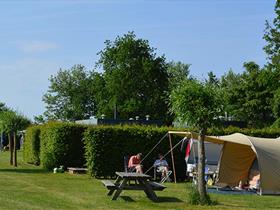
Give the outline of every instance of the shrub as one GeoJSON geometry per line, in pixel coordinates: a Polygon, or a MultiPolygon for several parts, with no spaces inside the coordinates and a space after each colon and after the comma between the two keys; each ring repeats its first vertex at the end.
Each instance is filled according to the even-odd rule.
{"type": "Polygon", "coordinates": [[[84,148],[82,140],[83,138],[83,133],[86,128],[85,126],[72,123],[51,122],[42,126],[41,131],[40,137],[41,141],[41,151],[40,155],[41,165],[45,168],[50,170],[58,166],[62,165],[66,167],[71,166],[79,167],[83,167],[85,163],[84,154],[84,148]]]}
{"type": "Polygon", "coordinates": [[[23,150],[23,155],[24,161],[31,164],[38,165],[40,164],[40,140],[39,135],[40,137],[40,132],[41,126],[32,126],[27,128],[24,141],[23,150]]]}
{"type": "MultiPolygon", "coordinates": [[[[169,129],[165,127],[160,128],[148,126],[99,126],[97,127],[90,127],[85,134],[86,154],[87,166],[92,176],[99,177],[112,177],[115,175],[115,171],[124,171],[124,156],[131,155],[142,152],[143,156],[147,155],[160,139],[166,134],[169,129]]],[[[159,152],[165,153],[169,151],[169,142],[167,137],[158,146],[143,162],[144,168],[146,171],[152,165],[159,152]]],[[[183,179],[185,176],[185,171],[186,167],[184,161],[184,154],[179,151],[180,145],[174,152],[175,166],[178,179],[183,179]]],[[[173,137],[173,146],[178,141],[179,137],[173,137]]],[[[170,155],[168,155],[167,160],[172,167],[171,162],[170,155]]]]}

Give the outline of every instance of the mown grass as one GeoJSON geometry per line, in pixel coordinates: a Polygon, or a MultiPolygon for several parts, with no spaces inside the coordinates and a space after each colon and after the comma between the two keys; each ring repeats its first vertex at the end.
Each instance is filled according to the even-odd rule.
{"type": "Polygon", "coordinates": [[[227,195],[211,194],[211,198],[218,201],[219,204],[215,206],[193,206],[187,203],[187,197],[189,190],[189,185],[185,183],[173,184],[175,183],[166,183],[167,189],[161,192],[156,192],[159,197],[159,202],[155,203],[146,198],[144,192],[138,191],[124,191],[121,196],[117,201],[113,201],[106,195],[107,191],[102,185],[100,180],[90,178],[86,175],[54,174],[43,170],[39,167],[29,165],[22,162],[21,153],[19,153],[19,165],[16,169],[8,165],[8,152],[2,152],[0,155],[0,209],[29,209],[27,210],[37,209],[101,209],[105,210],[110,209],[126,209],[141,210],[154,209],[162,210],[166,209],[171,210],[200,209],[280,209],[280,196],[235,195],[227,195]]]}

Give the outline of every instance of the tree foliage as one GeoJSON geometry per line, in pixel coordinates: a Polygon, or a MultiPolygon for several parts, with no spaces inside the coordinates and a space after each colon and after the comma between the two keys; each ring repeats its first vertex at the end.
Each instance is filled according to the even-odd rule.
{"type": "Polygon", "coordinates": [[[209,71],[207,75],[208,75],[208,80],[207,78],[206,83],[210,85],[219,86],[220,84],[219,85],[220,82],[216,75],[215,75],[213,71],[209,71]]]}
{"type": "Polygon", "coordinates": [[[272,103],[272,107],[273,113],[275,117],[276,118],[280,118],[280,88],[276,90],[273,97],[272,103]]]}
{"type": "Polygon", "coordinates": [[[130,32],[121,37],[118,36],[114,41],[107,40],[105,43],[105,48],[99,53],[100,57],[98,64],[104,71],[105,87],[108,95],[107,102],[103,107],[102,110],[107,116],[113,116],[113,110],[116,110],[119,118],[127,118],[138,116],[143,117],[148,114],[154,119],[160,119],[164,118],[168,110],[167,103],[168,81],[167,66],[164,56],[157,57],[154,48],[150,47],[149,42],[146,40],[136,38],[136,35],[132,32],[130,32]]]}
{"type": "Polygon", "coordinates": [[[5,103],[0,102],[0,113],[6,111],[10,110],[9,109],[5,104],[5,103]]]}
{"type": "Polygon", "coordinates": [[[244,63],[245,71],[241,74],[236,74],[232,71],[230,71],[222,77],[221,82],[221,86],[223,91],[223,95],[225,104],[225,109],[229,115],[233,117],[237,120],[246,121],[250,126],[255,127],[262,127],[272,122],[273,121],[272,108],[272,100],[274,92],[274,74],[269,69],[265,68],[261,69],[256,63],[252,62],[244,63]]]}
{"type": "Polygon", "coordinates": [[[24,129],[31,123],[29,119],[28,119],[22,115],[14,111],[10,110],[6,111],[4,111],[0,113],[0,130],[1,130],[7,133],[16,132],[24,129]]]}
{"type": "Polygon", "coordinates": [[[222,96],[223,96],[225,106],[224,108],[228,115],[233,116],[235,119],[240,120],[244,120],[244,116],[242,108],[244,95],[245,94],[242,89],[243,85],[243,81],[241,75],[239,74],[234,73],[232,69],[230,69],[226,74],[222,76],[221,81],[221,87],[223,92],[222,96]]]}
{"type": "Polygon", "coordinates": [[[182,121],[186,121],[189,125],[197,127],[200,129],[206,129],[216,123],[216,120],[222,111],[222,104],[223,104],[221,99],[219,90],[212,86],[207,84],[204,84],[196,80],[185,80],[180,86],[171,93],[171,102],[172,108],[171,106],[172,111],[176,116],[178,120],[182,121]]]}
{"type": "Polygon", "coordinates": [[[267,22],[266,20],[266,25],[265,32],[263,37],[267,44],[264,48],[264,50],[267,55],[269,62],[268,64],[273,66],[274,67],[279,68],[280,62],[280,1],[278,0],[277,0],[275,6],[275,12],[276,16],[274,19],[272,24],[269,24],[268,20],[267,22]]]}
{"type": "Polygon", "coordinates": [[[167,73],[168,73],[169,87],[171,91],[173,89],[180,85],[181,82],[188,79],[189,77],[189,72],[190,64],[186,64],[179,61],[180,62],[175,62],[173,61],[168,64],[167,73]]]}
{"type": "MultiPolygon", "coordinates": [[[[55,75],[51,76],[49,89],[42,99],[46,104],[46,111],[43,116],[38,116],[34,119],[39,123],[48,120],[56,119],[72,121],[80,119],[86,119],[94,115],[99,117],[104,114],[107,118],[112,118],[116,113],[118,118],[128,119],[132,117],[139,116],[143,118],[147,115],[150,115],[151,119],[164,120],[168,119],[168,105],[169,85],[167,69],[168,65],[165,60],[165,56],[157,56],[154,48],[150,47],[149,42],[143,39],[138,39],[132,31],[121,37],[118,36],[114,41],[106,40],[105,47],[99,54],[100,58],[96,66],[103,70],[102,74],[94,71],[86,71],[85,67],[81,65],[76,65],[68,70],[61,70],[55,75]]],[[[178,63],[179,70],[188,72],[188,66],[182,63],[178,63]]],[[[175,80],[177,75],[173,74],[173,80],[175,80]]]]}
{"type": "Polygon", "coordinates": [[[88,118],[91,116],[96,114],[97,110],[96,94],[95,79],[99,73],[94,72],[90,72],[86,71],[85,67],[81,65],[75,65],[69,70],[60,70],[55,76],[51,76],[49,89],[45,95],[43,96],[43,100],[46,104],[46,111],[44,114],[48,119],[52,119],[69,120],[71,121],[88,118]]]}

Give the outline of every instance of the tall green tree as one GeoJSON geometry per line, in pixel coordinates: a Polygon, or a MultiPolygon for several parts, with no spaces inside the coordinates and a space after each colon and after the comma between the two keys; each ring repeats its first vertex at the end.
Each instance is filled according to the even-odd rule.
{"type": "Polygon", "coordinates": [[[263,127],[269,125],[273,120],[272,109],[271,104],[273,96],[273,86],[272,86],[274,78],[272,72],[267,69],[261,69],[256,63],[253,62],[243,63],[246,70],[243,74],[244,82],[245,101],[243,105],[244,106],[244,110],[247,116],[247,120],[251,126],[256,127],[263,127]]]}
{"type": "Polygon", "coordinates": [[[199,159],[198,162],[198,190],[200,197],[200,204],[206,204],[209,202],[209,198],[206,193],[205,172],[205,150],[204,141],[206,133],[208,128],[216,124],[218,117],[222,111],[222,101],[220,96],[220,92],[213,85],[205,84],[195,80],[185,80],[177,89],[173,90],[171,95],[172,107],[172,112],[174,113],[178,120],[189,123],[188,125],[197,127],[199,129],[198,154],[199,159]]]}
{"type": "Polygon", "coordinates": [[[221,86],[223,90],[223,95],[225,103],[225,109],[229,115],[234,117],[237,120],[246,121],[250,127],[263,127],[269,125],[274,120],[271,107],[274,90],[274,74],[269,68],[265,68],[261,69],[256,63],[252,62],[248,62],[244,64],[245,71],[241,74],[236,74],[230,71],[222,77],[221,82],[221,86]]]}
{"type": "Polygon", "coordinates": [[[156,57],[155,49],[150,46],[148,41],[143,39],[138,39],[133,32],[130,32],[121,37],[119,36],[113,41],[106,40],[105,44],[105,48],[99,53],[100,57],[98,64],[104,71],[105,86],[107,93],[107,104],[104,103],[103,109],[106,115],[112,117],[115,112],[115,117],[127,119],[131,117],[139,116],[143,118],[146,115],[150,115],[152,119],[164,119],[168,110],[168,83],[167,64],[164,56],[156,57]]]}
{"type": "Polygon", "coordinates": [[[99,74],[95,72],[88,72],[83,65],[75,65],[69,70],[60,70],[57,74],[50,77],[50,83],[49,89],[45,95],[43,96],[43,100],[46,104],[46,112],[43,114],[49,119],[55,119],[66,120],[71,121],[83,119],[87,119],[97,113],[97,104],[95,96],[98,92],[102,92],[102,89],[95,90],[95,82],[94,78],[99,74]]]}
{"type": "Polygon", "coordinates": [[[222,76],[221,81],[220,81],[223,94],[222,95],[224,102],[225,106],[224,109],[227,113],[227,115],[235,118],[235,120],[244,120],[246,119],[246,115],[244,113],[243,107],[245,95],[245,93],[243,89],[244,84],[244,81],[241,74],[234,73],[234,72],[231,68],[226,74],[222,76]]]}

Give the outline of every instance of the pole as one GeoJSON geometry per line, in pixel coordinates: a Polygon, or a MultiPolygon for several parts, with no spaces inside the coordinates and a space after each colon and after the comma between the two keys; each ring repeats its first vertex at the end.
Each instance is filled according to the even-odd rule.
{"type": "Polygon", "coordinates": [[[16,168],[17,166],[17,139],[16,132],[14,132],[14,137],[13,135],[14,139],[14,149],[13,147],[14,153],[14,158],[13,156],[14,160],[13,163],[16,168]]]}
{"type": "Polygon", "coordinates": [[[13,165],[13,145],[12,132],[9,132],[8,135],[9,143],[10,157],[10,165],[13,165]]]}
{"type": "Polygon", "coordinates": [[[169,134],[169,140],[171,152],[172,165],[173,169],[174,182],[177,183],[176,180],[176,173],[174,161],[173,151],[172,147],[173,148],[171,139],[171,135],[169,132],[168,136],[169,134]]]}

